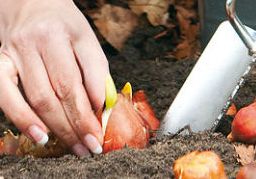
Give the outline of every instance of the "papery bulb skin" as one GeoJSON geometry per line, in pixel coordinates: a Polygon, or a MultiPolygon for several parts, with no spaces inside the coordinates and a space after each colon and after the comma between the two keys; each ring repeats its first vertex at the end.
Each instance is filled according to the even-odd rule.
{"type": "Polygon", "coordinates": [[[148,145],[149,137],[149,127],[140,116],[134,109],[132,102],[130,101],[121,94],[118,94],[118,99],[116,104],[113,108],[108,120],[105,133],[104,140],[103,149],[103,153],[107,153],[107,152],[120,149],[126,146],[137,148],[144,148],[148,145]]]}
{"type": "Polygon", "coordinates": [[[154,131],[158,130],[160,125],[160,121],[157,119],[153,110],[153,109],[148,102],[145,92],[142,90],[138,90],[133,96],[133,103],[136,110],[140,115],[146,122],[150,127],[150,130],[154,131]]]}
{"type": "Polygon", "coordinates": [[[224,166],[219,156],[212,151],[205,151],[201,152],[197,151],[194,151],[190,153],[185,155],[178,159],[174,162],[173,170],[175,178],[176,179],[227,179],[227,177],[224,170],[224,166]]]}

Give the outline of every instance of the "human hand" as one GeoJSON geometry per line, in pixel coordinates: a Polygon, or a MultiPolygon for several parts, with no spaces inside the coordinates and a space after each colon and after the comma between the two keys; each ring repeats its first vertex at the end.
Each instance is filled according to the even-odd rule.
{"type": "Polygon", "coordinates": [[[92,30],[84,17],[71,0],[22,0],[18,1],[14,0],[0,0],[1,7],[0,10],[0,40],[1,44],[0,53],[0,107],[18,129],[38,143],[44,144],[48,141],[47,131],[52,131],[57,137],[68,145],[72,149],[74,153],[81,156],[89,153],[89,150],[94,153],[101,153],[102,149],[103,137],[100,124],[95,116],[94,112],[103,105],[105,97],[105,80],[109,72],[107,60],[92,30]],[[24,91],[24,95],[22,95],[18,88],[18,76],[24,91]]]}

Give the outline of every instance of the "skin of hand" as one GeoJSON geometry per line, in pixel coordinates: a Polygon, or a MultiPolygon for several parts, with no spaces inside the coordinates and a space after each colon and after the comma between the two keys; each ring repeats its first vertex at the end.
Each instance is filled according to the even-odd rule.
{"type": "Polygon", "coordinates": [[[86,19],[71,0],[7,0],[0,0],[0,40],[1,44],[0,53],[0,108],[16,126],[19,130],[39,144],[45,144],[48,139],[47,133],[51,131],[61,140],[67,144],[74,153],[80,156],[92,153],[98,154],[102,152],[103,135],[100,124],[97,119],[94,112],[103,105],[105,97],[105,80],[109,72],[108,62],[101,48],[99,43],[86,19]],[[24,91],[23,96],[18,87],[18,81],[24,91]]]}

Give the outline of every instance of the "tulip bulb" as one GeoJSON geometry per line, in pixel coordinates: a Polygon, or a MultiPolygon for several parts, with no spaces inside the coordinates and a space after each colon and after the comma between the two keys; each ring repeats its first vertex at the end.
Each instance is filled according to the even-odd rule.
{"type": "Polygon", "coordinates": [[[246,143],[251,144],[255,144],[256,142],[256,102],[251,104],[250,105],[239,110],[234,119],[232,123],[232,130],[229,136],[227,137],[232,141],[237,141],[246,143]]]}
{"type": "Polygon", "coordinates": [[[241,167],[237,174],[236,179],[255,179],[256,177],[256,165],[254,164],[248,164],[250,165],[246,165],[242,167],[241,167]]]}
{"type": "Polygon", "coordinates": [[[174,171],[175,179],[227,179],[224,169],[224,166],[219,156],[212,151],[205,151],[201,152],[197,151],[194,151],[190,153],[185,155],[178,159],[174,162],[173,171],[174,171]]]}

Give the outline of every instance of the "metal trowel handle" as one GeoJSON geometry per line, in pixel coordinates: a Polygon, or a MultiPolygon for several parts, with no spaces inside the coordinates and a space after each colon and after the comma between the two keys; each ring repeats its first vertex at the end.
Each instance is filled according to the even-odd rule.
{"type": "Polygon", "coordinates": [[[238,17],[236,13],[235,7],[236,1],[237,0],[227,0],[226,3],[226,8],[227,16],[231,24],[237,33],[248,49],[249,50],[249,54],[252,55],[256,53],[256,45],[254,40],[243,24],[238,17]]]}

